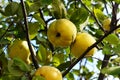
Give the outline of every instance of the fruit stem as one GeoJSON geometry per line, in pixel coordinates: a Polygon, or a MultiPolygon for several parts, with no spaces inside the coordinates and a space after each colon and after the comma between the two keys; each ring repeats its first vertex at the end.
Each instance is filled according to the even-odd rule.
{"type": "Polygon", "coordinates": [[[45,20],[41,9],[39,9],[39,12],[41,17],[45,24],[45,31],[47,31],[47,22],[45,20]]]}
{"type": "Polygon", "coordinates": [[[26,39],[29,47],[29,51],[30,50],[33,63],[36,69],[40,67],[39,66],[36,58],[34,54],[34,52],[31,45],[29,35],[29,30],[28,26],[27,13],[24,2],[25,1],[21,0],[21,4],[23,12],[24,17],[24,21],[26,33],[26,39]]]}

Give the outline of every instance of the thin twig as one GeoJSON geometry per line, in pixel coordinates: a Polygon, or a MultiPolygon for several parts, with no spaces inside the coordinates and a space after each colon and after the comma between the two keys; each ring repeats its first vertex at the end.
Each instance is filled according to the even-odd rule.
{"type": "Polygon", "coordinates": [[[27,13],[25,8],[25,4],[24,4],[23,0],[21,0],[21,3],[24,17],[24,21],[26,33],[26,38],[29,48],[29,49],[31,53],[32,60],[36,69],[40,67],[39,66],[36,58],[34,54],[34,52],[32,48],[32,46],[30,42],[29,33],[28,22],[27,17],[27,13]]]}
{"type": "Polygon", "coordinates": [[[106,3],[104,3],[105,9],[107,14],[109,14],[106,3]]]}
{"type": "Polygon", "coordinates": [[[1,37],[0,35],[0,39],[1,41],[4,36],[5,36],[9,29],[13,24],[13,21],[6,30],[2,35],[1,37]]]}
{"type": "Polygon", "coordinates": [[[56,19],[53,17],[51,18],[50,18],[45,22],[48,23],[50,21],[56,19]]]}
{"type": "MultiPolygon", "coordinates": [[[[45,21],[45,19],[41,9],[39,9],[39,12],[41,17],[45,24],[45,28],[44,31],[46,31],[47,34],[47,25],[48,21],[45,21]]],[[[52,52],[54,51],[53,45],[50,43],[49,45],[52,52]]],[[[50,20],[53,19],[52,17],[50,20]]]]}
{"type": "Polygon", "coordinates": [[[44,16],[41,9],[39,9],[39,12],[41,17],[45,24],[45,29],[47,32],[47,24],[45,20],[44,16]]]}
{"type": "Polygon", "coordinates": [[[93,17],[100,28],[105,34],[104,28],[103,30],[102,26],[96,17],[93,12],[91,12],[87,6],[81,1],[83,0],[79,0],[80,2],[83,6],[93,17]]]}

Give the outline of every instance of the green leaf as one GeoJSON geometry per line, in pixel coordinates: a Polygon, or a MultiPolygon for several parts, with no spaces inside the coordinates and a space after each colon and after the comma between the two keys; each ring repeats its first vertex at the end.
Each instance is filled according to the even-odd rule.
{"type": "Polygon", "coordinates": [[[120,4],[120,0],[115,0],[116,3],[120,4]]]}
{"type": "Polygon", "coordinates": [[[54,66],[57,66],[64,62],[64,54],[62,53],[58,53],[56,54],[55,54],[53,58],[53,62],[54,66]]]}
{"type": "Polygon", "coordinates": [[[38,31],[40,28],[40,27],[39,23],[35,22],[33,23],[29,23],[29,29],[30,39],[36,38],[34,37],[37,36],[38,32],[38,31]]]}
{"type": "Polygon", "coordinates": [[[9,44],[11,42],[9,40],[5,39],[1,39],[0,42],[1,45],[5,44],[9,44]]]}
{"type": "Polygon", "coordinates": [[[68,61],[67,62],[60,64],[57,68],[61,71],[65,70],[67,67],[68,69],[68,65],[69,67],[71,63],[72,62],[68,61]]]}
{"type": "MultiPolygon", "coordinates": [[[[19,19],[23,18],[23,12],[21,4],[19,2],[19,6],[17,11],[17,15],[19,18],[19,19]]],[[[28,3],[25,2],[25,8],[27,12],[27,16],[29,13],[29,7],[28,3]]]]}
{"type": "Polygon", "coordinates": [[[17,12],[19,5],[17,2],[12,2],[8,4],[5,8],[5,15],[7,16],[11,16],[15,14],[17,12]]]}
{"type": "Polygon", "coordinates": [[[22,60],[18,58],[14,58],[13,60],[14,64],[13,62],[14,65],[19,67],[20,69],[21,70],[26,72],[30,71],[30,69],[28,65],[22,60]]]}
{"type": "Polygon", "coordinates": [[[94,13],[98,20],[101,22],[106,18],[106,15],[103,13],[104,12],[99,9],[95,9],[94,7],[94,13]]]}
{"type": "Polygon", "coordinates": [[[52,3],[52,0],[41,0],[41,5],[44,6],[48,5],[52,3]]]}
{"type": "Polygon", "coordinates": [[[101,69],[101,66],[102,62],[98,60],[97,63],[96,67],[99,69],[101,69]]]}
{"type": "Polygon", "coordinates": [[[22,78],[21,76],[21,80],[28,80],[28,78],[24,75],[22,78]]]}
{"type": "Polygon", "coordinates": [[[9,60],[11,61],[8,61],[8,66],[7,64],[8,68],[8,72],[6,73],[8,73],[12,76],[17,76],[15,77],[21,76],[25,73],[24,72],[20,70],[19,69],[18,67],[14,66],[14,64],[13,60],[9,60]]]}
{"type": "Polygon", "coordinates": [[[113,51],[120,56],[120,44],[116,45],[118,46],[113,47],[113,51]]]}
{"type": "Polygon", "coordinates": [[[107,41],[111,44],[116,45],[119,43],[119,39],[116,35],[116,33],[115,35],[114,33],[109,35],[104,39],[107,41]]]}
{"type": "Polygon", "coordinates": [[[104,68],[103,67],[102,72],[103,74],[116,75],[120,75],[120,66],[113,66],[115,67],[104,68]]]}
{"type": "Polygon", "coordinates": [[[45,80],[45,78],[41,76],[33,76],[32,80],[45,80]]]}
{"type": "Polygon", "coordinates": [[[103,48],[102,52],[105,54],[112,54],[110,45],[105,45],[103,48]]]}
{"type": "Polygon", "coordinates": [[[75,10],[75,12],[71,15],[70,20],[78,26],[80,26],[78,25],[86,21],[89,15],[88,11],[85,10],[87,9],[82,8],[78,8],[80,9],[75,10]]]}
{"type": "Polygon", "coordinates": [[[73,69],[73,73],[78,76],[80,75],[80,70],[78,69],[73,69]]]}
{"type": "Polygon", "coordinates": [[[39,11],[40,7],[40,1],[36,1],[38,2],[31,3],[30,8],[30,12],[35,12],[39,11]]]}
{"type": "Polygon", "coordinates": [[[45,62],[47,57],[46,58],[47,54],[47,49],[42,45],[40,45],[39,48],[37,56],[39,57],[37,57],[41,62],[45,62]]]}
{"type": "Polygon", "coordinates": [[[67,79],[68,80],[75,80],[74,77],[73,73],[71,72],[70,72],[66,75],[67,79]]]}
{"type": "Polygon", "coordinates": [[[10,75],[4,75],[6,76],[2,76],[2,78],[0,80],[19,80],[21,78],[16,76],[10,75]]]}
{"type": "Polygon", "coordinates": [[[38,13],[36,14],[33,15],[33,16],[40,24],[41,22],[41,25],[45,26],[46,25],[42,18],[41,19],[41,15],[38,13]]]}
{"type": "Polygon", "coordinates": [[[59,19],[60,18],[65,18],[67,14],[66,8],[65,7],[61,0],[54,0],[52,3],[53,11],[55,18],[59,19]]]}
{"type": "Polygon", "coordinates": [[[120,60],[120,57],[118,57],[114,59],[113,58],[112,63],[118,64],[117,63],[119,64],[120,60]]]}

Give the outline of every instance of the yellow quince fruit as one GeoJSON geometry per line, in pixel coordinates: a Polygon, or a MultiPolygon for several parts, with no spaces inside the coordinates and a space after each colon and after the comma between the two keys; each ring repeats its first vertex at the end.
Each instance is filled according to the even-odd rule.
{"type": "Polygon", "coordinates": [[[39,68],[38,68],[35,73],[35,76],[41,76],[45,78],[45,80],[62,80],[62,74],[61,73],[57,68],[49,66],[43,66],[39,68]]]}
{"type": "MultiPolygon", "coordinates": [[[[27,63],[28,64],[32,63],[31,62],[31,61],[30,57],[31,59],[30,54],[29,48],[27,42],[28,41],[16,40],[12,43],[14,44],[11,44],[8,48],[8,53],[10,58],[13,59],[11,58],[16,58],[16,57],[21,59],[27,63]]],[[[34,53],[35,53],[35,49],[33,48],[34,53]]],[[[32,47],[33,47],[33,46],[32,45],[32,47]]]]}
{"type": "Polygon", "coordinates": [[[52,44],[54,47],[65,47],[70,46],[71,43],[74,42],[74,41],[76,37],[77,30],[75,25],[70,21],[66,19],[59,19],[51,23],[48,29],[47,33],[48,39],[52,44]]]}
{"type": "MultiPolygon", "coordinates": [[[[81,56],[86,50],[86,49],[96,42],[96,40],[89,34],[84,32],[82,33],[79,32],[77,35],[75,40],[74,43],[71,44],[71,53],[77,58],[81,56]]],[[[87,53],[86,58],[88,56],[92,56],[97,50],[98,49],[94,48],[92,49],[87,53]]]]}
{"type": "Polygon", "coordinates": [[[110,31],[110,26],[111,20],[112,19],[108,18],[104,20],[103,19],[102,25],[103,23],[103,29],[106,31],[110,31]]]}

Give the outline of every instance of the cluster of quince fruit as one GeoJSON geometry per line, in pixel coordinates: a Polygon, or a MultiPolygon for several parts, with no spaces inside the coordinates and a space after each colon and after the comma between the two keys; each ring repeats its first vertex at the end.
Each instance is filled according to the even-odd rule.
{"type": "MultiPolygon", "coordinates": [[[[9,57],[12,59],[17,58],[19,58],[25,62],[25,63],[30,64],[31,64],[32,60],[31,62],[31,58],[29,48],[27,42],[28,41],[22,40],[15,40],[8,48],[9,57]]],[[[41,76],[45,78],[45,80],[62,80],[62,75],[60,71],[56,68],[51,66],[43,66],[39,68],[35,71],[35,72],[33,77],[34,79],[34,76],[41,76]]],[[[35,50],[32,45],[32,48],[35,54],[35,50]]]]}
{"type": "MultiPolygon", "coordinates": [[[[59,19],[51,23],[48,29],[47,36],[48,36],[48,40],[51,42],[54,47],[65,47],[70,46],[71,50],[71,52],[74,56],[78,58],[79,57],[83,54],[86,49],[96,42],[96,41],[93,36],[88,33],[84,32],[77,32],[76,26],[69,20],[67,19],[59,19]]],[[[86,56],[91,56],[95,53],[97,49],[95,48],[92,49],[88,52],[86,56]]]]}
{"type": "MultiPolygon", "coordinates": [[[[49,27],[47,33],[48,39],[54,47],[65,47],[70,46],[71,49],[71,53],[77,58],[81,56],[86,49],[96,42],[96,41],[90,34],[83,32],[77,32],[77,28],[76,27],[70,20],[66,19],[59,19],[57,20],[52,22],[49,27]]],[[[30,64],[31,63],[29,47],[28,46],[27,41],[17,40],[15,40],[12,45],[10,45],[8,50],[10,58],[14,58],[16,57],[20,58],[28,64],[30,64]]],[[[38,68],[35,73],[34,75],[36,76],[40,76],[39,75],[44,77],[45,79],[46,80],[62,80],[62,75],[61,73],[57,68],[49,66],[41,66],[43,67],[38,68]]],[[[92,49],[88,52],[86,56],[91,56],[95,53],[97,49],[95,48],[92,49]]],[[[33,47],[33,51],[35,52],[35,50],[33,47]]]]}

